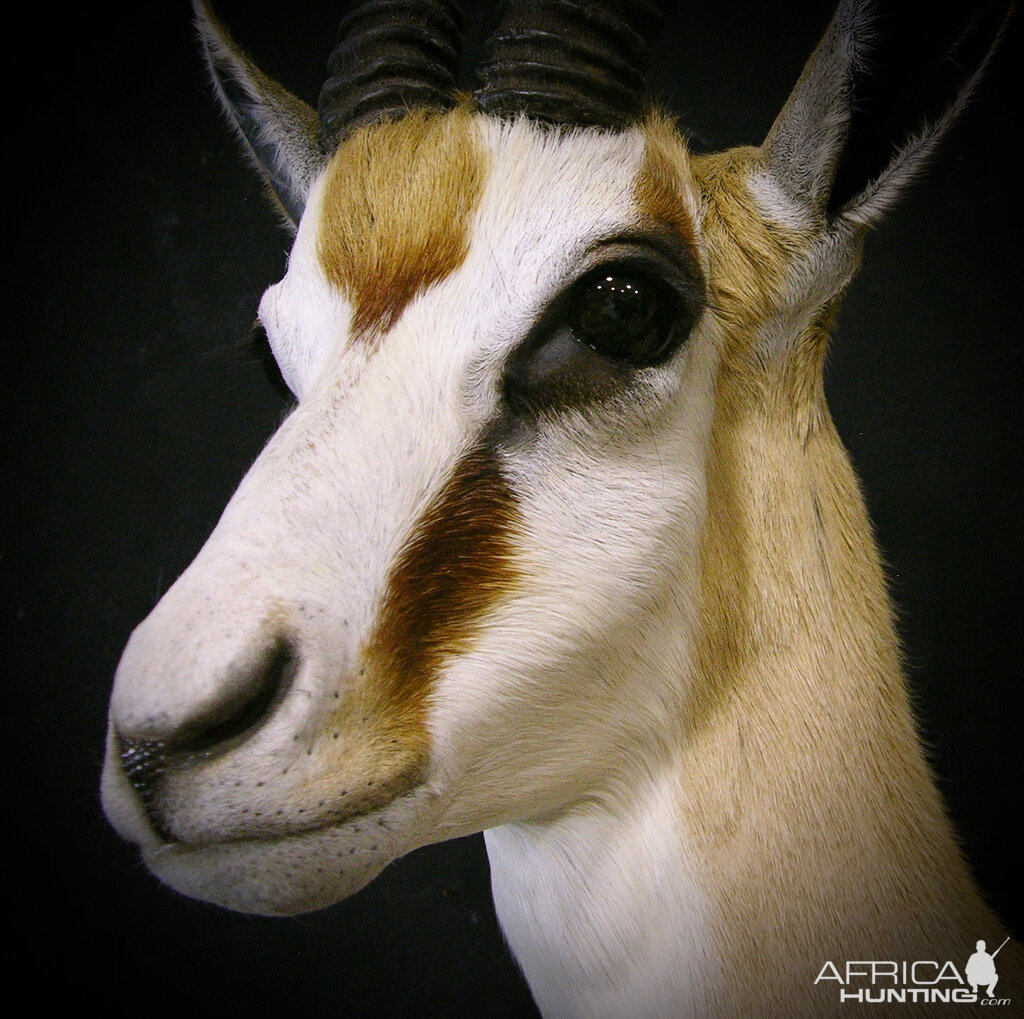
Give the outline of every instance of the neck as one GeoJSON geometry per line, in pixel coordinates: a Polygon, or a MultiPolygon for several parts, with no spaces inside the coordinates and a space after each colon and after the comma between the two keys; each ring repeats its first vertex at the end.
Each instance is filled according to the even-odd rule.
{"type": "Polygon", "coordinates": [[[728,374],[720,383],[708,478],[708,508],[702,560],[701,612],[692,633],[695,658],[681,748],[618,783],[622,795],[597,795],[552,818],[508,825],[487,834],[496,906],[507,937],[545,1016],[818,1014],[838,1007],[836,987],[813,984],[825,961],[950,959],[961,969],[979,936],[997,945],[1004,937],[966,872],[920,749],[907,698],[883,575],[856,479],[819,395],[797,422],[788,408],[774,414],[770,394],[730,399],[728,374]]]}
{"type": "Polygon", "coordinates": [[[638,1016],[707,1014],[708,967],[717,968],[703,943],[709,928],[708,904],[680,840],[681,799],[677,773],[649,776],[645,789],[624,790],[620,803],[601,797],[580,803],[554,817],[505,825],[485,833],[496,908],[505,934],[543,1015],[556,1017],[638,1016]]]}

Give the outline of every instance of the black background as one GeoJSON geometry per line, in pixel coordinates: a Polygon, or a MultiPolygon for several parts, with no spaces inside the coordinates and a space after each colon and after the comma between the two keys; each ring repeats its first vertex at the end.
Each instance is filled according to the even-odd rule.
{"type": "MultiPolygon", "coordinates": [[[[103,821],[97,793],[110,679],[129,633],[197,552],[238,481],[285,411],[246,341],[260,294],[282,274],[288,242],[214,105],[198,56],[186,3],[166,2],[36,13],[8,39],[9,53],[23,45],[34,71],[8,83],[8,256],[5,274],[2,601],[9,902],[8,928],[46,977],[33,990],[50,1004],[103,1002],[134,1010],[362,1015],[532,1015],[529,996],[500,938],[490,903],[486,859],[480,837],[416,852],[350,901],[313,916],[283,920],[242,917],[186,900],[158,886],[103,821]]],[[[834,416],[863,482],[897,602],[918,717],[945,795],[981,884],[1011,927],[1022,934],[1020,846],[1009,824],[1021,818],[1020,572],[1020,164],[1007,145],[1019,142],[1019,24],[1012,31],[978,98],[946,143],[932,170],[869,240],[864,268],[841,313],[826,383],[834,416]]],[[[657,44],[652,88],[682,119],[700,150],[761,140],[828,17],[828,4],[726,5],[677,13],[657,44]]],[[[225,2],[217,10],[263,68],[314,103],[337,20],[335,5],[225,2]]],[[[476,53],[487,17],[470,13],[468,57],[476,53]]]]}

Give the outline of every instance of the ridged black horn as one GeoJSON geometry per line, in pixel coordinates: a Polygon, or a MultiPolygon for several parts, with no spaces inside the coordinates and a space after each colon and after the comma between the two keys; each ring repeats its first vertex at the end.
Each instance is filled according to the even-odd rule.
{"type": "Polygon", "coordinates": [[[462,15],[460,4],[446,0],[371,0],[355,4],[339,25],[338,42],[327,64],[330,76],[320,92],[318,138],[325,151],[332,152],[343,139],[363,125],[400,117],[413,108],[445,110],[454,107],[461,39],[462,15]]]}
{"type": "Polygon", "coordinates": [[[483,112],[504,117],[522,113],[532,118],[559,124],[619,127],[642,116],[646,103],[645,75],[651,38],[664,19],[663,4],[642,0],[597,3],[584,0],[508,0],[502,6],[498,25],[487,42],[484,60],[479,69],[480,85],[474,96],[483,112]]]}

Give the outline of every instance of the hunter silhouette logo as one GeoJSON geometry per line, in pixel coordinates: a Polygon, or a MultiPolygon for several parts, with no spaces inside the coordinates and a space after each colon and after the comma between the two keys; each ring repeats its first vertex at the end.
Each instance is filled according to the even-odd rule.
{"type": "Polygon", "coordinates": [[[967,979],[977,994],[979,986],[985,987],[987,995],[991,998],[998,980],[998,975],[995,967],[994,958],[1009,940],[1008,936],[995,952],[990,955],[985,951],[986,943],[983,939],[976,942],[976,951],[967,962],[965,969],[967,979]]]}
{"type": "Polygon", "coordinates": [[[838,983],[839,1003],[979,1003],[983,1005],[1005,1005],[1011,1003],[1009,998],[995,999],[994,994],[998,979],[995,958],[1008,941],[1009,937],[991,954],[986,951],[986,941],[976,941],[976,950],[967,961],[962,974],[952,961],[919,960],[898,962],[893,960],[850,960],[841,965],[826,960],[814,981],[815,985],[829,980],[838,983]]]}

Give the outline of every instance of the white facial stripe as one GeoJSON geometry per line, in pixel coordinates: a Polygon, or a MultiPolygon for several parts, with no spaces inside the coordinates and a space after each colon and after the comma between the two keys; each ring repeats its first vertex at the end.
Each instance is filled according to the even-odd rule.
{"type": "MultiPolygon", "coordinates": [[[[695,588],[696,560],[686,552],[697,548],[704,507],[704,462],[711,422],[717,345],[697,336],[667,367],[649,372],[636,388],[636,403],[596,414],[567,412],[539,423],[536,438],[502,460],[527,530],[517,556],[525,577],[523,596],[494,612],[480,642],[488,651],[452,661],[440,684],[431,723],[441,786],[469,770],[481,780],[461,792],[448,817],[454,833],[517,816],[526,802],[556,804],[581,787],[587,762],[613,758],[616,738],[658,716],[682,691],[659,688],[662,679],[676,684],[689,650],[677,640],[649,641],[663,649],[665,663],[650,689],[634,688],[630,704],[609,700],[574,732],[564,726],[566,705],[580,699],[580,684],[617,685],[612,676],[633,672],[632,634],[641,623],[650,633],[669,622],[647,614],[655,587],[666,582],[645,564],[672,562],[673,597],[665,603],[674,626],[680,605],[695,588]],[[504,737],[509,717],[517,717],[517,744],[513,749],[504,737]],[[557,784],[550,749],[557,745],[562,766],[557,784]]],[[[417,302],[424,306],[450,292],[452,307],[472,306],[477,383],[466,387],[482,420],[496,409],[493,386],[506,358],[542,309],[579,270],[581,258],[592,244],[637,224],[632,185],[644,154],[640,133],[611,136],[591,131],[560,137],[525,123],[502,125],[485,120],[482,125],[493,162],[464,267],[417,302]],[[600,171],[580,175],[580,164],[600,171]]]]}
{"type": "Polygon", "coordinates": [[[456,274],[465,281],[466,298],[472,302],[480,352],[489,350],[504,358],[511,343],[523,336],[539,310],[565,285],[569,276],[578,270],[581,256],[595,241],[622,231],[638,220],[632,199],[632,187],[643,152],[643,142],[638,130],[616,134],[582,130],[561,134],[541,129],[524,119],[508,124],[481,117],[478,122],[491,163],[487,185],[474,221],[470,249],[463,268],[456,274]]]}

